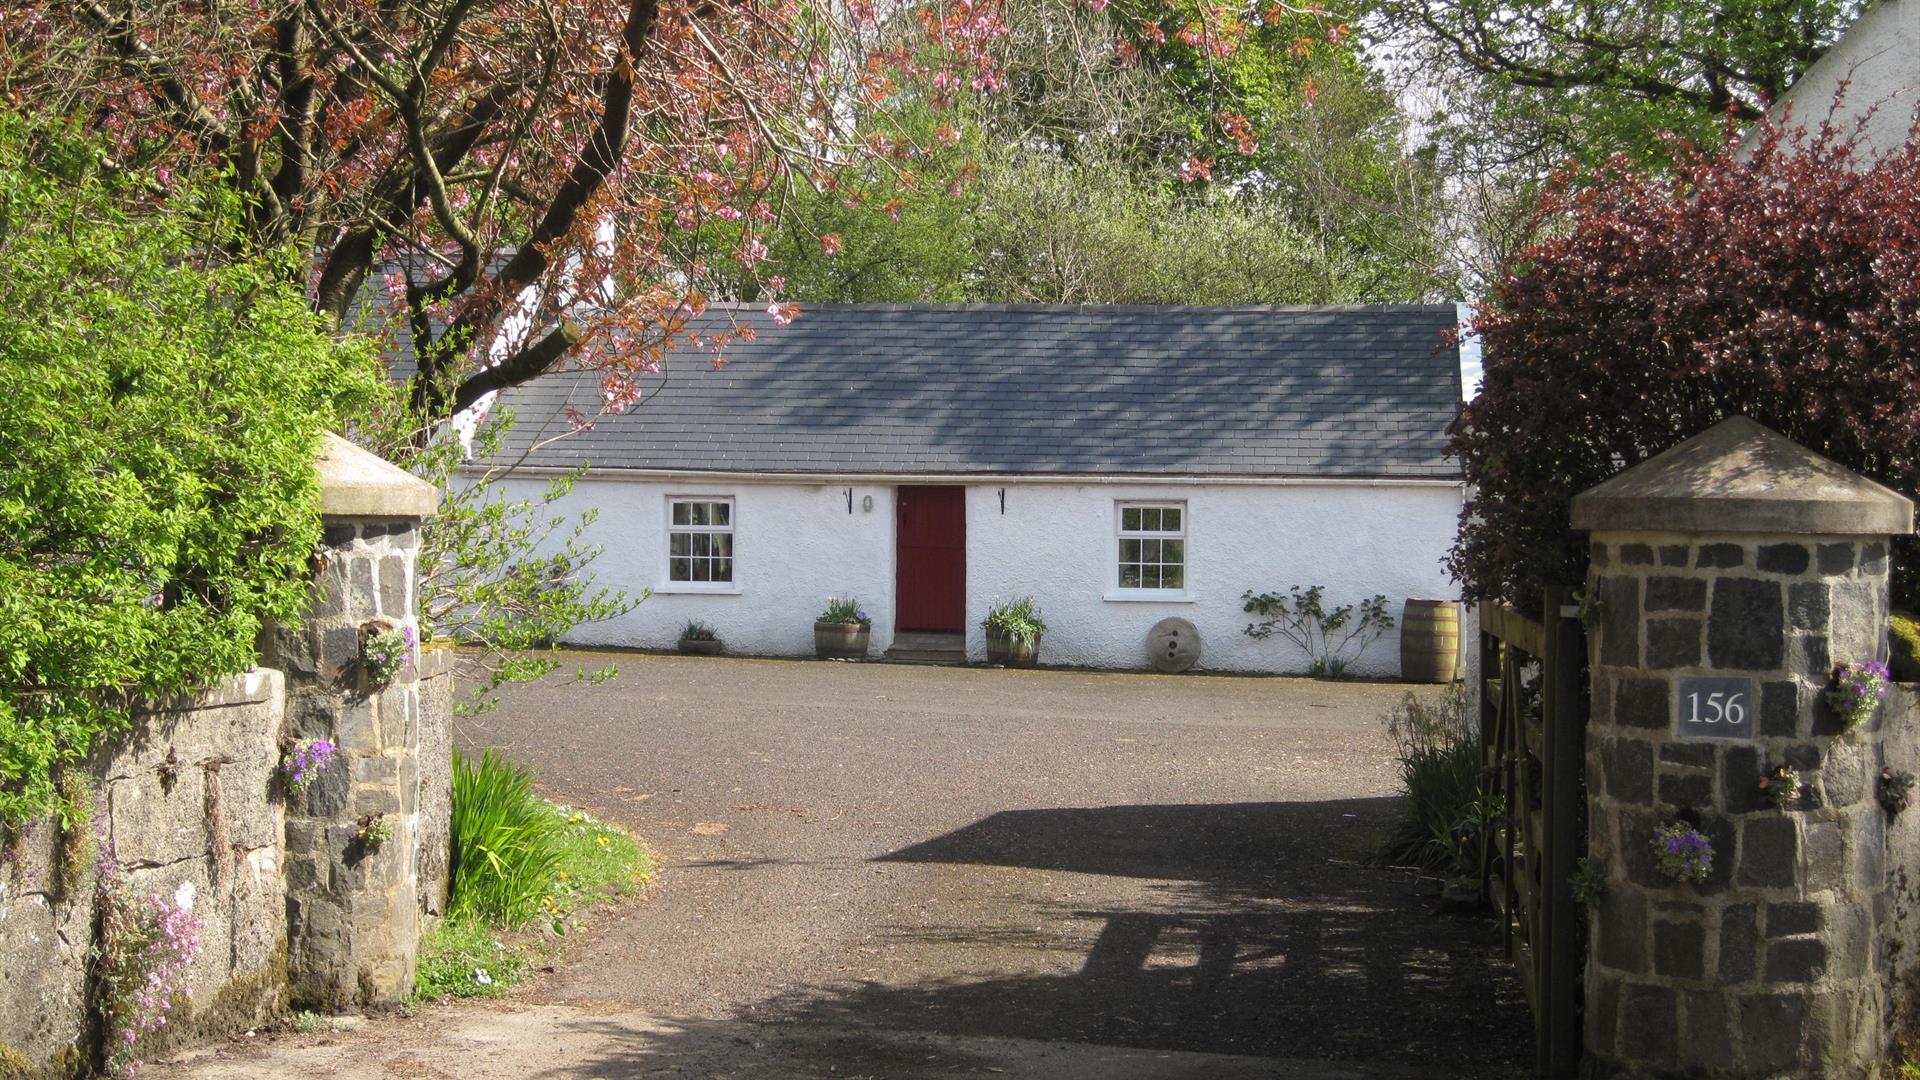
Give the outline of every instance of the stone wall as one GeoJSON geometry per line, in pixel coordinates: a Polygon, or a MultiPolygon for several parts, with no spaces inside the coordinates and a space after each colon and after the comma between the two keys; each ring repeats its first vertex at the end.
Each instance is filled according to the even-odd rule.
{"type": "Polygon", "coordinates": [[[193,1005],[172,1025],[174,1038],[238,1032],[285,1012],[287,884],[281,852],[283,809],[273,796],[283,720],[283,677],[278,671],[256,670],[175,707],[138,715],[128,735],[97,755],[88,772],[97,801],[93,834],[98,855],[70,882],[62,872],[63,831],[49,820],[27,827],[0,867],[0,1041],[33,1063],[62,1073],[87,1061],[92,1051],[86,974],[95,918],[95,887],[101,858],[114,860],[137,893],[174,899],[190,893],[192,909],[202,923],[202,946],[191,974],[193,1005]]]}
{"type": "MultiPolygon", "coordinates": [[[[1888,814],[1886,828],[1887,874],[1887,898],[1879,926],[1889,994],[1889,1029],[1896,1038],[1909,1045],[1920,1039],[1920,809],[1908,806],[1888,814]]],[[[1883,768],[1920,776],[1920,684],[1895,685],[1882,712],[1882,740],[1883,768]]]]}
{"type": "Polygon", "coordinates": [[[162,1037],[141,1043],[147,1055],[178,1039],[237,1032],[284,1014],[290,1004],[337,1010],[398,1005],[412,990],[419,928],[445,906],[453,688],[445,650],[413,651],[405,668],[387,683],[370,681],[362,649],[373,633],[413,628],[419,524],[437,502],[432,487],[334,438],[320,464],[324,534],[313,604],[304,623],[263,634],[262,667],[195,698],[137,715],[129,733],[101,747],[90,769],[97,813],[70,835],[45,821],[0,838],[0,1077],[21,1066],[64,1077],[92,1064],[100,1032],[89,995],[88,954],[96,935],[94,863],[69,882],[59,869],[67,840],[93,837],[138,894],[190,902],[203,927],[188,1003],[170,1015],[162,1037]],[[290,792],[280,772],[284,753],[300,739],[327,739],[340,751],[308,788],[290,792]],[[363,840],[364,826],[379,817],[392,831],[377,847],[363,840]]]}

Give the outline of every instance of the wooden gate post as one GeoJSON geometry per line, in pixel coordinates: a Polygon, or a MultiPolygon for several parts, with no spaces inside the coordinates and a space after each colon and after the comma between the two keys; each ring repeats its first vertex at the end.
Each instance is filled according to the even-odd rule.
{"type": "Polygon", "coordinates": [[[1887,896],[1885,817],[1874,796],[1882,757],[1880,718],[1848,729],[1824,700],[1836,664],[1887,659],[1888,535],[1912,531],[1912,502],[1744,418],[1733,418],[1573,499],[1573,526],[1590,532],[1591,710],[1587,737],[1590,856],[1605,868],[1605,892],[1594,904],[1586,983],[1586,1077],[1855,1077],[1874,1072],[1886,1052],[1885,996],[1878,944],[1887,896]],[[1663,828],[1692,828],[1712,845],[1710,863],[1700,881],[1678,879],[1663,868],[1663,828]],[[1762,782],[1784,765],[1797,771],[1798,798],[1777,809],[1762,782]]]}

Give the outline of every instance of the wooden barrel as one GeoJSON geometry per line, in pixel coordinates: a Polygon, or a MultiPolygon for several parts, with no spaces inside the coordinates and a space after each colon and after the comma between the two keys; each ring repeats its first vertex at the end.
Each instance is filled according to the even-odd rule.
{"type": "Polygon", "coordinates": [[[1447,600],[1407,599],[1401,623],[1401,674],[1404,681],[1423,683],[1450,683],[1456,679],[1459,651],[1459,608],[1456,602],[1447,600]]]}

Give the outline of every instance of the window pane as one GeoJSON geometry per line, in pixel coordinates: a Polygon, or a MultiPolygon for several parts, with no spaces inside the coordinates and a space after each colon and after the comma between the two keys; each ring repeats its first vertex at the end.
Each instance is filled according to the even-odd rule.
{"type": "Polygon", "coordinates": [[[1145,531],[1153,532],[1161,530],[1161,517],[1162,511],[1156,507],[1142,509],[1142,526],[1145,531]]]}
{"type": "Polygon", "coordinates": [[[1142,541],[1142,551],[1141,562],[1149,564],[1156,564],[1161,561],[1161,552],[1162,542],[1157,540],[1142,541]]]}
{"type": "Polygon", "coordinates": [[[691,554],[696,557],[704,557],[710,554],[710,539],[708,534],[699,533],[691,535],[692,545],[691,554]]]}
{"type": "Polygon", "coordinates": [[[1178,508],[1166,508],[1161,511],[1162,519],[1162,530],[1169,532],[1179,532],[1181,528],[1182,509],[1178,508]]]}
{"type": "Polygon", "coordinates": [[[690,541],[690,534],[684,533],[670,533],[670,556],[684,556],[689,553],[690,541]]]}
{"type": "Polygon", "coordinates": [[[672,523],[676,525],[685,525],[689,523],[689,510],[690,504],[682,502],[673,502],[672,507],[672,523]]]}
{"type": "Polygon", "coordinates": [[[724,502],[716,502],[711,505],[713,524],[724,527],[730,525],[730,514],[731,504],[724,502]]]}
{"type": "Polygon", "coordinates": [[[711,569],[711,563],[708,559],[696,558],[692,561],[693,581],[700,582],[710,581],[711,569]]]}
{"type": "Polygon", "coordinates": [[[670,580],[677,581],[687,581],[692,580],[689,558],[673,558],[670,562],[670,580]]]}
{"type": "Polygon", "coordinates": [[[1180,565],[1184,563],[1184,540],[1166,540],[1161,542],[1162,562],[1169,565],[1180,565]]]}
{"type": "Polygon", "coordinates": [[[1122,564],[1120,568],[1119,583],[1120,588],[1140,588],[1140,566],[1133,564],[1122,564]]]}
{"type": "Polygon", "coordinates": [[[717,582],[732,582],[731,567],[732,560],[728,558],[722,558],[714,561],[712,579],[717,582]]]}
{"type": "Polygon", "coordinates": [[[1140,588],[1156,589],[1161,587],[1161,579],[1160,568],[1156,565],[1146,565],[1141,568],[1140,588]]]}
{"type": "Polygon", "coordinates": [[[688,504],[691,524],[704,526],[712,524],[711,517],[711,503],[697,502],[688,504]]]}
{"type": "Polygon", "coordinates": [[[717,556],[732,556],[732,533],[716,533],[711,535],[710,544],[710,552],[717,556]]]}
{"type": "Polygon", "coordinates": [[[1162,587],[1170,589],[1179,589],[1184,587],[1184,578],[1183,567],[1178,565],[1167,565],[1162,568],[1162,587]]]}
{"type": "Polygon", "coordinates": [[[1141,558],[1141,549],[1142,541],[1135,539],[1121,539],[1120,544],[1120,562],[1139,562],[1141,558]]]}
{"type": "Polygon", "coordinates": [[[1141,510],[1137,507],[1123,507],[1122,512],[1122,529],[1126,531],[1138,531],[1141,527],[1141,510]]]}

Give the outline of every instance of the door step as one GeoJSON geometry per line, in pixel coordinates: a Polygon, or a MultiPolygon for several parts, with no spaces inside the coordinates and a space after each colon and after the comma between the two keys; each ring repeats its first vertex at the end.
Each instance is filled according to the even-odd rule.
{"type": "Polygon", "coordinates": [[[907,632],[897,635],[891,647],[881,659],[885,662],[930,665],[961,665],[966,662],[965,639],[963,634],[907,632]]]}

